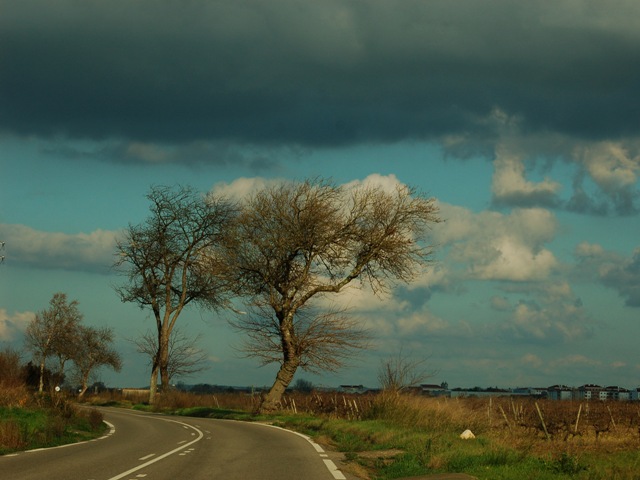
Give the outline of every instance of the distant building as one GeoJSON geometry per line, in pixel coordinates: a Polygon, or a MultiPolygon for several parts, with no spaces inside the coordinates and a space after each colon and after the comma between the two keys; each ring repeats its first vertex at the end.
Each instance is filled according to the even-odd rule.
{"type": "MultiPolygon", "coordinates": [[[[591,400],[603,400],[601,396],[601,392],[603,391],[603,387],[593,384],[586,384],[579,387],[576,391],[575,399],[578,400],[590,401],[591,400]]],[[[606,398],[606,391],[604,394],[604,401],[606,398]]]]}
{"type": "Polygon", "coordinates": [[[546,397],[547,393],[547,388],[529,387],[520,387],[512,389],[512,395],[517,396],[526,396],[542,398],[542,397],[546,397]]]}
{"type": "Polygon", "coordinates": [[[364,393],[368,391],[363,385],[340,385],[339,390],[339,392],[343,393],[356,394],[360,394],[364,393]]]}
{"type": "Polygon", "coordinates": [[[553,385],[547,389],[547,398],[554,400],[572,400],[574,397],[574,389],[564,385],[553,385]]]}
{"type": "Polygon", "coordinates": [[[616,386],[609,386],[601,393],[601,397],[603,396],[602,394],[606,395],[606,399],[605,397],[604,400],[622,401],[627,401],[631,400],[631,392],[627,389],[616,386]]]}
{"type": "Polygon", "coordinates": [[[451,392],[448,388],[448,384],[444,381],[441,385],[431,384],[424,384],[420,385],[420,390],[423,395],[432,396],[446,396],[451,397],[451,392]]]}

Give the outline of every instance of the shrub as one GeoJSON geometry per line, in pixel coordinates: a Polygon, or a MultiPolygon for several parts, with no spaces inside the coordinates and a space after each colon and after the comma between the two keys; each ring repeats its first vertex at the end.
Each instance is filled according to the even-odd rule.
{"type": "Polygon", "coordinates": [[[25,382],[23,369],[21,365],[21,361],[20,354],[16,351],[9,348],[0,351],[0,406],[7,407],[22,407],[28,402],[28,393],[25,382]]]}
{"type": "Polygon", "coordinates": [[[19,423],[13,420],[0,420],[0,452],[7,451],[19,450],[25,447],[27,443],[22,429],[21,428],[19,423]]]}
{"type": "Polygon", "coordinates": [[[89,424],[92,430],[98,430],[102,426],[103,422],[103,418],[104,418],[102,413],[95,409],[91,409],[87,415],[89,422],[89,424]]]}

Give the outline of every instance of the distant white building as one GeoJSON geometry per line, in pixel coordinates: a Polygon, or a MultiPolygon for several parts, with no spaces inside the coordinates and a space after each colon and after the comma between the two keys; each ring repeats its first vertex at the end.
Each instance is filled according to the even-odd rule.
{"type": "Polygon", "coordinates": [[[603,399],[601,396],[601,392],[603,391],[603,387],[598,385],[592,384],[586,384],[581,386],[576,390],[575,395],[576,400],[583,400],[587,401],[594,400],[606,400],[606,391],[603,399]]]}

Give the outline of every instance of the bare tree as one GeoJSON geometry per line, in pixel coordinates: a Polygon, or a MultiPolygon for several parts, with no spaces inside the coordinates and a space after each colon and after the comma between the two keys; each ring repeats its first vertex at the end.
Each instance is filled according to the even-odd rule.
{"type": "Polygon", "coordinates": [[[419,268],[431,256],[431,248],[422,243],[428,227],[439,220],[435,201],[418,194],[414,189],[398,186],[392,193],[371,185],[344,189],[321,179],[296,183],[285,183],[263,189],[246,201],[232,232],[236,245],[226,253],[230,271],[236,271],[238,285],[253,307],[249,315],[239,315],[233,326],[248,335],[242,349],[249,356],[258,357],[263,363],[278,362],[280,367],[275,380],[260,407],[262,411],[275,410],[298,368],[323,370],[339,368],[355,349],[366,347],[369,337],[340,311],[321,312],[313,301],[341,291],[356,279],[372,288],[375,293],[386,291],[397,281],[408,282],[417,274],[419,268]]]}
{"type": "Polygon", "coordinates": [[[80,381],[81,387],[78,397],[82,397],[86,391],[92,374],[95,374],[96,370],[104,366],[110,367],[119,372],[121,368],[121,360],[120,355],[111,347],[114,337],[113,330],[107,327],[97,328],[85,326],[80,326],[78,330],[77,340],[75,344],[75,353],[73,357],[77,379],[80,381]]]}
{"type": "Polygon", "coordinates": [[[43,393],[45,365],[49,357],[54,356],[58,358],[59,371],[58,375],[63,375],[65,362],[71,358],[69,348],[73,341],[74,336],[83,317],[78,308],[78,304],[76,300],[69,302],[65,293],[55,293],[50,302],[50,308],[37,313],[35,317],[28,326],[25,333],[27,346],[32,352],[35,360],[40,366],[39,392],[43,393]]]}
{"type": "MultiPolygon", "coordinates": [[[[207,369],[208,355],[202,350],[197,345],[201,338],[200,333],[194,337],[189,337],[176,325],[169,340],[168,365],[168,374],[170,383],[176,377],[187,377],[207,369]]],[[[157,342],[157,336],[154,331],[149,330],[139,338],[133,341],[138,352],[147,355],[151,365],[158,349],[157,342]]]]}
{"type": "Polygon", "coordinates": [[[141,225],[129,225],[122,240],[117,243],[117,260],[115,266],[128,277],[128,283],[115,289],[123,301],[136,303],[142,308],[150,308],[155,319],[157,336],[157,351],[152,361],[149,402],[153,403],[157,389],[158,373],[161,379],[162,389],[169,386],[169,341],[176,322],[183,309],[190,304],[197,303],[214,308],[224,305],[227,299],[228,285],[223,277],[216,274],[215,257],[210,251],[222,240],[227,225],[235,213],[235,206],[223,199],[211,196],[206,199],[189,188],[152,187],[147,196],[151,203],[151,216],[141,225]]]}
{"type": "Polygon", "coordinates": [[[378,380],[383,390],[388,392],[392,392],[398,394],[405,390],[419,385],[429,378],[435,375],[435,371],[427,368],[429,358],[415,358],[405,355],[401,348],[397,354],[382,360],[378,370],[378,380]]]}

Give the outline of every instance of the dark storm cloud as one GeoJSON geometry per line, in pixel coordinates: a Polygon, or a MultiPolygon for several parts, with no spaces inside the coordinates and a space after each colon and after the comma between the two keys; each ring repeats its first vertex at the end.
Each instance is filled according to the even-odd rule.
{"type": "Polygon", "coordinates": [[[491,125],[483,121],[495,107],[521,118],[523,131],[555,131],[586,138],[637,134],[640,123],[640,36],[635,20],[640,17],[640,2],[531,2],[459,0],[343,1],[245,0],[228,1],[200,0],[32,0],[3,0],[0,21],[0,131],[28,135],[134,139],[142,142],[212,139],[268,144],[336,145],[364,141],[391,141],[409,138],[431,138],[452,134],[474,136],[493,134],[491,125]]]}

